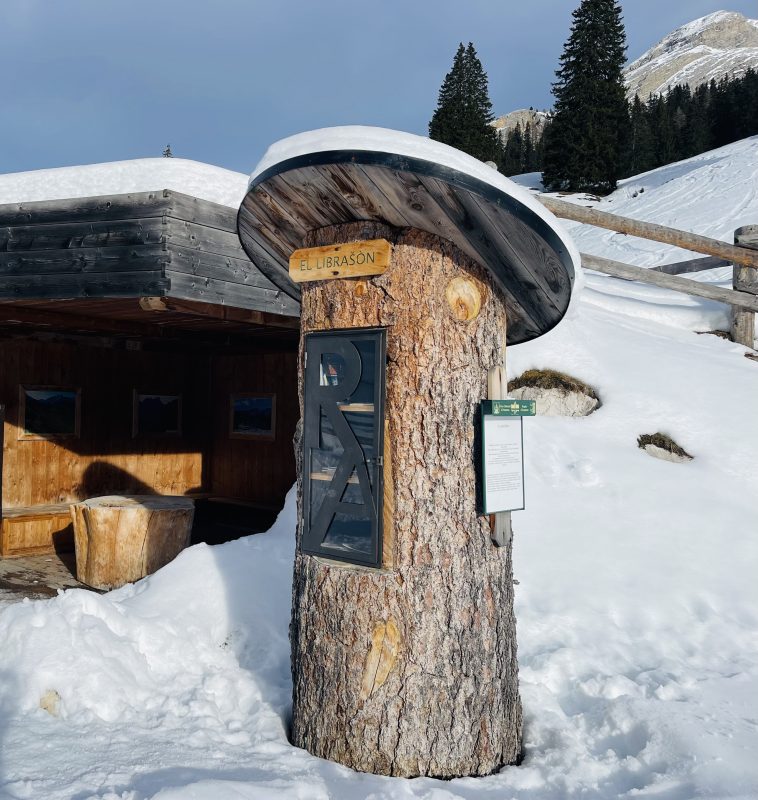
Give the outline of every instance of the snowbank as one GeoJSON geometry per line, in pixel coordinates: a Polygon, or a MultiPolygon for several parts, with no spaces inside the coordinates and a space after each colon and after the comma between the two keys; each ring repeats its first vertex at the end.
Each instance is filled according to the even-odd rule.
{"type": "MultiPolygon", "coordinates": [[[[706,153],[623,180],[615,192],[598,202],[581,195],[563,198],[603,211],[693,232],[732,243],[736,227],[758,223],[758,136],[754,136],[706,153]]],[[[729,329],[729,307],[723,304],[637,283],[623,281],[596,273],[585,272],[585,301],[615,313],[628,314],[688,330],[729,329]]],[[[569,221],[566,225],[580,251],[645,267],[697,258],[697,253],[569,221]]],[[[727,288],[732,286],[731,266],[685,275],[685,277],[727,288]]]]}
{"type": "MultiPolygon", "coordinates": [[[[197,752],[223,765],[231,753],[285,740],[285,714],[289,703],[288,628],[295,506],[293,490],[270,532],[221,546],[195,545],[153,576],[104,595],[74,588],[49,601],[26,602],[8,607],[0,615],[0,740],[0,797],[70,797],[79,774],[96,751],[100,768],[145,749],[144,761],[134,760],[138,773],[156,759],[162,765],[167,753],[151,752],[174,743],[188,753],[197,752]],[[39,708],[40,697],[52,689],[61,696],[58,719],[39,708]],[[34,763],[44,766],[47,777],[28,782],[29,768],[34,763]]],[[[90,774],[79,787],[89,786],[90,774]]]]}
{"type": "Polygon", "coordinates": [[[2,708],[0,715],[0,793],[9,797],[194,800],[226,798],[514,798],[549,800],[630,796],[749,797],[758,793],[758,766],[752,756],[758,746],[758,590],[753,579],[758,556],[758,480],[755,469],[758,421],[746,398],[758,396],[758,371],[737,345],[631,317],[620,317],[583,302],[578,315],[538,341],[509,349],[513,374],[535,365],[565,370],[596,386],[603,408],[585,419],[535,417],[526,421],[527,510],[514,515],[519,655],[526,722],[526,758],[523,765],[484,779],[406,781],[361,775],[289,747],[286,738],[290,685],[287,634],[295,511],[293,491],[272,532],[219,547],[195,546],[148,580],[104,596],[73,589],[55,600],[15,605],[0,613],[2,708]],[[638,433],[660,429],[671,433],[696,459],[685,466],[651,459],[635,446],[638,433]],[[39,698],[51,688],[62,696],[59,719],[38,708],[39,698]]]}

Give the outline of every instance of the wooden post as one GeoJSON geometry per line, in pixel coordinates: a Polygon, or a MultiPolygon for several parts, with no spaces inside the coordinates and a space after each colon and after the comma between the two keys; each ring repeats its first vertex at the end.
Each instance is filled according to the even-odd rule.
{"type": "MultiPolygon", "coordinates": [[[[303,333],[329,329],[382,327],[387,329],[386,418],[389,432],[384,481],[395,502],[391,541],[384,539],[384,569],[371,569],[324,559],[296,550],[291,631],[293,683],[292,743],[318,756],[367,772],[405,777],[487,775],[519,760],[522,740],[522,712],[518,689],[511,547],[493,547],[488,519],[477,514],[474,448],[477,405],[488,393],[488,375],[493,368],[502,369],[506,302],[487,271],[443,239],[413,228],[394,229],[376,222],[355,222],[316,229],[307,236],[308,247],[383,237],[394,244],[391,264],[383,275],[367,279],[322,281],[303,284],[301,323],[303,333]]],[[[304,374],[300,371],[301,404],[304,374]]]]}
{"type": "Polygon", "coordinates": [[[5,405],[1,404],[0,403],[0,526],[2,526],[2,506],[3,484],[3,464],[4,440],[5,405]]]}
{"type": "MultiPolygon", "coordinates": [[[[755,311],[733,307],[731,318],[731,333],[733,341],[751,348],[755,347],[755,311]]],[[[758,269],[745,266],[735,263],[733,267],[733,286],[735,290],[758,295],[758,269]]],[[[735,232],[734,237],[735,244],[744,247],[758,250],[758,225],[749,225],[738,228],[735,232]]]]}

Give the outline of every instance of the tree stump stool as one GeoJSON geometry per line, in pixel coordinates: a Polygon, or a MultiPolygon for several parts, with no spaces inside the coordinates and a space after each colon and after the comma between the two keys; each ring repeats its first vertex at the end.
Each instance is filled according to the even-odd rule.
{"type": "Polygon", "coordinates": [[[109,590],[140,579],[154,572],[172,560],[189,544],[194,512],[193,500],[181,497],[143,496],[138,495],[122,496],[113,495],[94,498],[71,505],[75,543],[77,580],[96,589],[109,590]]]}

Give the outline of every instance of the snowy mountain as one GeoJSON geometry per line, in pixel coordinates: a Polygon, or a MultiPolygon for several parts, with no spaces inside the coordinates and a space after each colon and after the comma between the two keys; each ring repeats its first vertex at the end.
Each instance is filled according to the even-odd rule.
{"type": "MultiPolygon", "coordinates": [[[[105,595],[73,589],[52,600],[16,604],[0,611],[0,797],[54,800],[220,800],[396,800],[613,800],[623,798],[758,798],[758,587],[756,583],[758,499],[758,364],[745,358],[746,348],[695,331],[723,327],[727,309],[719,304],[589,272],[576,310],[549,334],[530,343],[507,348],[509,376],[533,367],[563,370],[594,386],[603,406],[588,418],[536,417],[525,420],[526,510],[514,513],[514,560],[520,682],[525,714],[525,760],[487,778],[451,780],[385,778],[362,774],[311,756],[287,743],[291,691],[288,628],[296,512],[294,491],[271,532],[215,547],[194,545],[153,576],[105,595]],[[669,434],[695,458],[685,465],[653,459],[636,446],[637,436],[659,430],[669,434]],[[58,697],[52,712],[39,707],[41,699],[58,697]]],[[[758,136],[624,181],[597,207],[730,240],[735,226],[758,221],[758,136]]],[[[569,230],[583,251],[646,265],[687,257],[682,251],[575,224],[569,230]]],[[[726,272],[715,270],[698,277],[725,285],[726,272]]]]}
{"type": "Polygon", "coordinates": [[[725,75],[736,76],[742,75],[749,67],[758,68],[758,20],[748,19],[738,12],[719,11],[693,21],[676,29],[628,66],[624,72],[630,101],[637,93],[643,101],[651,94],[661,93],[678,84],[687,84],[693,87],[713,79],[718,80],[725,75]]]}
{"type": "Polygon", "coordinates": [[[522,133],[525,131],[527,124],[531,125],[532,134],[535,139],[539,139],[542,135],[545,125],[550,115],[544,111],[537,111],[531,108],[529,109],[522,109],[510,112],[496,119],[490,124],[499,131],[501,137],[505,142],[506,136],[520,124],[522,133]]]}
{"type": "MultiPolygon", "coordinates": [[[[718,11],[681,26],[668,35],[625,68],[624,73],[629,101],[638,93],[643,102],[651,94],[661,93],[678,84],[687,84],[694,88],[702,83],[728,75],[738,77],[751,68],[758,69],[758,20],[748,18],[737,12],[718,11]]],[[[499,117],[491,124],[500,131],[503,137],[519,123],[524,128],[529,121],[540,137],[549,114],[528,109],[513,111],[499,117]]]]}

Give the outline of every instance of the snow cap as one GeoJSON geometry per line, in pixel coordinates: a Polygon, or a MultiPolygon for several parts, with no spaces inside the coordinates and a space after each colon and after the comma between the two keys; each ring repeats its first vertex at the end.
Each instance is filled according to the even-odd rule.
{"type": "Polygon", "coordinates": [[[581,272],[579,252],[562,224],[528,192],[486,164],[450,146],[420,136],[382,128],[359,126],[342,126],[296,134],[271,145],[251,175],[248,192],[237,217],[241,241],[249,256],[281,289],[296,298],[300,292],[288,276],[288,255],[303,244],[304,234],[313,227],[302,208],[310,204],[318,208],[321,225],[372,219],[397,227],[413,226],[450,240],[489,271],[506,294],[512,314],[509,320],[508,343],[513,344],[533,339],[553,328],[563,318],[577,293],[581,272]],[[359,170],[395,183],[398,191],[407,195],[409,182],[418,189],[419,203],[392,206],[388,201],[376,203],[376,215],[367,218],[367,204],[360,203],[350,208],[350,198],[330,184],[333,165],[339,165],[343,175],[359,170]],[[315,169],[320,175],[319,192],[334,192],[334,203],[308,198],[315,169]],[[287,184],[299,193],[297,204],[274,190],[270,183],[285,175],[287,184]],[[279,208],[286,206],[286,218],[272,219],[264,197],[272,190],[279,208]],[[446,185],[453,192],[452,204],[448,192],[440,188],[446,185]]]}

